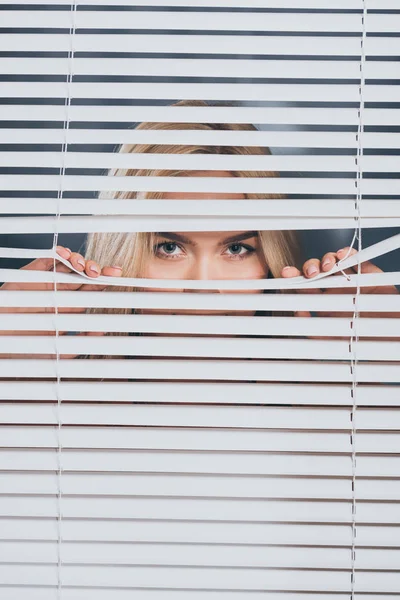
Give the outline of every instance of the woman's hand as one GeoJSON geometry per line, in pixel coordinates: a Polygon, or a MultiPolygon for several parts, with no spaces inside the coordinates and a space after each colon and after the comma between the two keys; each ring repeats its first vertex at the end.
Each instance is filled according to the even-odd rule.
{"type": "MultiPolygon", "coordinates": [[[[94,279],[100,275],[116,277],[121,276],[123,270],[118,266],[106,266],[102,270],[94,260],[86,260],[82,255],[62,246],[57,246],[57,252],[60,256],[69,261],[74,268],[78,271],[85,274],[94,279]]],[[[54,289],[53,283],[5,283],[0,288],[0,292],[4,290],[23,290],[50,291],[54,289]]],[[[27,270],[52,271],[54,266],[54,262],[53,258],[39,258],[22,267],[22,270],[27,270]]],[[[96,291],[104,290],[108,285],[93,285],[89,283],[76,283],[72,284],[58,284],[57,289],[61,291],[69,290],[96,291]]],[[[51,307],[37,307],[35,308],[15,307],[0,308],[0,313],[25,313],[55,313],[55,308],[51,307]]],[[[50,336],[56,333],[52,331],[11,331],[0,331],[0,335],[5,336],[50,336]]],[[[69,307],[61,307],[57,309],[59,313],[83,313],[87,310],[83,307],[67,308],[69,307]]],[[[73,272],[71,268],[56,260],[56,272],[69,273],[73,272]]],[[[53,356],[35,355],[36,358],[50,358],[53,356]]],[[[83,333],[80,335],[100,335],[95,332],[93,333],[83,333]]],[[[0,358],[12,357],[15,355],[7,355],[1,354],[0,358]]],[[[30,357],[30,355],[23,355],[17,354],[18,358],[25,357],[30,357]]],[[[61,336],[67,332],[60,331],[61,336]]]]}
{"type": "MultiPolygon", "coordinates": [[[[349,250],[349,246],[335,252],[329,252],[324,255],[322,260],[316,259],[310,259],[303,264],[302,271],[292,266],[283,267],[281,275],[284,278],[290,278],[303,275],[307,278],[311,279],[320,273],[329,271],[339,260],[343,260],[349,250]]],[[[323,291],[317,288],[311,289],[300,289],[296,290],[297,293],[306,294],[356,294],[357,288],[328,288],[323,291]]],[[[377,286],[375,287],[362,287],[360,293],[385,294],[398,294],[396,286],[377,286]]],[[[392,313],[362,312],[359,316],[374,318],[378,317],[393,318],[400,318],[400,312],[392,313]]],[[[366,261],[361,264],[361,273],[381,273],[384,272],[370,261],[366,261]]],[[[352,317],[354,313],[334,312],[316,312],[317,316],[324,317],[352,317]]],[[[311,317],[310,311],[297,311],[294,316],[311,317]]],[[[343,270],[344,273],[353,275],[357,273],[357,266],[343,270]]],[[[358,252],[353,247],[348,254],[350,257],[358,252]]],[[[332,275],[343,277],[342,271],[332,275]]]]}

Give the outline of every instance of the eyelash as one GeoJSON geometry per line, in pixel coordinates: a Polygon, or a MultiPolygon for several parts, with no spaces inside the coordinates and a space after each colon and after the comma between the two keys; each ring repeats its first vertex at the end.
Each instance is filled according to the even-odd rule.
{"type": "MultiPolygon", "coordinates": [[[[241,243],[232,243],[225,248],[228,249],[234,246],[239,246],[246,249],[247,251],[246,253],[241,255],[237,254],[229,255],[235,258],[232,260],[243,260],[254,252],[255,252],[255,248],[249,245],[241,243]]],[[[167,245],[172,244],[179,248],[182,250],[184,249],[176,242],[165,241],[157,244],[154,247],[154,252],[156,256],[160,256],[159,253],[160,248],[167,245]]],[[[166,253],[161,255],[163,259],[172,260],[176,259],[178,256],[170,255],[166,253]]]]}

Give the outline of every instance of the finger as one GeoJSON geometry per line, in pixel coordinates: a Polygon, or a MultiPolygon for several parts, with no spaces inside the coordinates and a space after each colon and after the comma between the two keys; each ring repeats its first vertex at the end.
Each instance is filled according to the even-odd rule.
{"type": "MultiPolygon", "coordinates": [[[[113,267],[106,266],[101,270],[101,275],[113,277],[122,277],[122,268],[118,266],[111,266],[113,267]]],[[[109,286],[106,284],[97,285],[89,284],[84,284],[81,289],[84,291],[102,291],[109,286]]]]}
{"type": "Polygon", "coordinates": [[[93,260],[90,260],[86,261],[85,269],[85,273],[90,277],[94,278],[98,277],[101,273],[101,269],[98,264],[94,261],[93,260]]]}
{"type": "Polygon", "coordinates": [[[336,263],[337,259],[336,254],[332,252],[327,252],[323,257],[321,261],[321,270],[324,272],[329,271],[336,263]]]}
{"type": "MultiPolygon", "coordinates": [[[[54,265],[54,259],[51,257],[47,258],[39,258],[32,261],[26,265],[20,268],[22,270],[37,270],[48,271],[52,269],[54,265]]],[[[64,258],[68,260],[70,256],[71,252],[67,249],[61,246],[57,246],[57,253],[64,258]]],[[[59,262],[56,258],[56,263],[60,264],[59,262]]]]}
{"type": "Polygon", "coordinates": [[[358,252],[355,248],[347,246],[337,251],[336,254],[338,256],[339,260],[343,260],[346,256],[346,258],[352,256],[358,252]]]}
{"type": "Polygon", "coordinates": [[[118,266],[107,266],[102,268],[101,275],[115,277],[120,277],[122,274],[122,267],[118,266]]]}
{"type": "Polygon", "coordinates": [[[303,266],[303,273],[305,277],[310,278],[314,277],[321,272],[321,263],[319,259],[317,259],[313,258],[306,261],[303,266]]]}
{"type": "Polygon", "coordinates": [[[85,270],[86,262],[83,256],[77,252],[73,252],[72,254],[71,252],[70,258],[69,260],[74,269],[75,269],[80,272],[82,272],[85,270]]]}
{"type": "Polygon", "coordinates": [[[296,267],[292,266],[285,266],[282,270],[280,275],[284,278],[290,278],[294,277],[302,275],[301,274],[301,272],[296,267]]]}

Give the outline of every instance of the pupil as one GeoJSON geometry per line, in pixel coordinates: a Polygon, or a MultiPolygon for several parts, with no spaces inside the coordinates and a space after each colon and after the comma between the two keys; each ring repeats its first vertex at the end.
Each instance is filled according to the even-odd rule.
{"type": "Polygon", "coordinates": [[[241,246],[238,244],[233,244],[231,247],[231,249],[233,252],[234,253],[240,253],[241,246]]]}
{"type": "Polygon", "coordinates": [[[165,248],[167,252],[171,252],[172,253],[174,251],[176,244],[172,243],[167,243],[165,246],[165,248]]]}

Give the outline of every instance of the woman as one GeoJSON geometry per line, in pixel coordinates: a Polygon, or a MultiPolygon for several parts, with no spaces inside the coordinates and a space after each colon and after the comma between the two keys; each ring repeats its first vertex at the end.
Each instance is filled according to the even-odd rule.
{"type": "MultiPolygon", "coordinates": [[[[327,253],[321,259],[313,258],[300,265],[299,251],[295,233],[288,231],[244,231],[222,232],[96,233],[88,235],[86,256],[58,246],[58,253],[76,269],[94,279],[101,275],[116,277],[141,277],[159,279],[256,279],[268,277],[289,278],[303,274],[307,278],[315,277],[319,273],[329,271],[337,261],[345,257],[349,248],[327,253]]],[[[123,153],[260,155],[271,154],[268,148],[238,146],[145,144],[125,145],[119,149],[123,153]]],[[[172,171],[137,169],[116,169],[110,174],[132,176],[132,188],[136,187],[134,177],[158,176],[184,177],[190,175],[198,177],[276,177],[276,172],[244,171],[172,171]]],[[[283,197],[269,194],[159,192],[141,193],[132,192],[115,192],[114,198],[130,200],[135,198],[150,199],[212,199],[239,200],[283,197]]],[[[253,125],[235,124],[141,123],[136,129],[157,130],[240,131],[257,130],[253,125]]],[[[36,259],[23,269],[52,270],[53,259],[36,259]]],[[[52,289],[52,284],[5,284],[2,289],[52,289]]],[[[102,290],[106,287],[84,283],[80,285],[59,285],[58,289],[102,290]]],[[[246,311],[192,311],[184,310],[184,314],[193,313],[243,315],[256,314],[246,311]]],[[[364,288],[362,292],[387,293],[398,293],[394,285],[377,288],[364,288]]],[[[87,312],[106,312],[121,313],[140,312],[132,309],[91,309],[87,312]]],[[[379,268],[369,262],[363,262],[361,273],[382,272],[379,268]]],[[[47,312],[53,309],[2,309],[2,312],[47,312]]],[[[174,106],[208,106],[204,101],[181,101],[174,106]]],[[[332,288],[324,293],[352,293],[350,289],[332,288]]],[[[141,309],[142,313],[169,313],[169,310],[141,309]]],[[[69,268],[58,262],[56,270],[60,272],[70,272],[69,268]]],[[[352,316],[342,313],[325,313],[320,316],[352,316]]],[[[64,309],[58,312],[85,312],[85,309],[64,309]]],[[[320,293],[317,289],[303,289],[300,293],[320,293]]],[[[311,316],[309,312],[297,311],[294,316],[311,316]]],[[[124,291],[128,288],[120,286],[112,289],[124,291]]],[[[52,335],[48,332],[38,332],[38,335],[52,335]]],[[[362,316],[377,316],[374,312],[362,316]]],[[[6,332],[14,335],[26,332],[6,332]]],[[[106,198],[108,194],[101,194],[99,198],[106,198]]],[[[383,313],[385,317],[398,315],[383,313]]],[[[356,273],[354,268],[345,272],[356,273]]],[[[349,254],[357,252],[353,248],[349,254]]]]}

